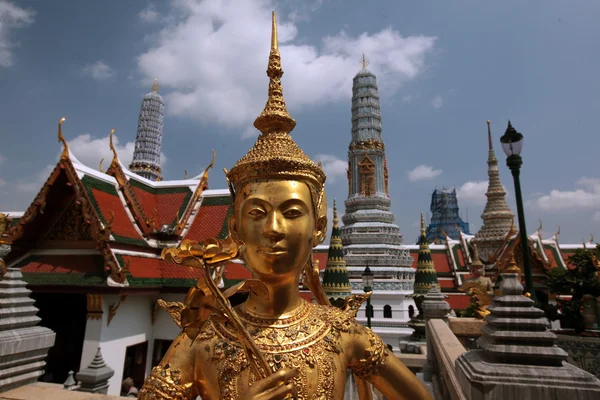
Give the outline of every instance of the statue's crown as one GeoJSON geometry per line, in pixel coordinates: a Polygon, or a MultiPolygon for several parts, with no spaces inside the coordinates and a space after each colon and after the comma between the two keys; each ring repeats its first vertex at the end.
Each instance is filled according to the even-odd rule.
{"type": "Polygon", "coordinates": [[[321,166],[314,163],[300,148],[294,141],[290,135],[296,124],[295,120],[288,114],[282,91],[281,78],[283,74],[278,46],[277,29],[275,11],[272,15],[272,31],[271,46],[267,74],[270,79],[267,102],[263,111],[255,120],[254,125],[261,133],[254,145],[245,156],[241,158],[227,174],[227,178],[233,190],[238,190],[247,182],[268,178],[283,179],[298,179],[307,180],[313,184],[318,192],[322,192],[326,178],[321,166]]]}

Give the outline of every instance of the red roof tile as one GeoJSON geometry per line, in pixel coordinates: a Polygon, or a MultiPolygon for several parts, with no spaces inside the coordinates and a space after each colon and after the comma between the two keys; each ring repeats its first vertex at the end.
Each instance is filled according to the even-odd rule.
{"type": "Polygon", "coordinates": [[[455,286],[454,281],[452,280],[444,280],[438,279],[439,284],[441,288],[454,288],[455,286]]]}
{"type": "Polygon", "coordinates": [[[553,267],[553,268],[558,266],[557,260],[555,258],[553,253],[551,249],[546,249],[545,247],[544,252],[545,254],[548,259],[548,262],[551,267],[553,267]]]}
{"type": "Polygon", "coordinates": [[[191,192],[187,191],[188,192],[183,191],[178,193],[160,193],[154,194],[132,185],[133,190],[146,216],[151,219],[156,215],[156,223],[159,227],[166,224],[167,225],[171,224],[177,217],[186,198],[191,192]]]}
{"type": "Polygon", "coordinates": [[[435,268],[438,273],[444,273],[451,272],[448,258],[447,253],[443,252],[444,253],[432,252],[432,258],[434,265],[435,268]]]}
{"type": "Polygon", "coordinates": [[[112,226],[112,232],[117,235],[130,238],[143,240],[135,229],[133,224],[129,218],[119,197],[112,194],[106,193],[95,188],[92,188],[91,191],[106,221],[113,212],[115,217],[112,226]]]}
{"type": "Polygon", "coordinates": [[[230,207],[230,205],[212,205],[210,206],[201,206],[186,236],[186,239],[194,240],[200,242],[201,242],[208,238],[214,238],[218,237],[222,230],[230,207]]]}
{"type": "Polygon", "coordinates": [[[458,255],[458,259],[457,262],[458,262],[460,266],[466,266],[465,257],[462,249],[457,249],[456,254],[458,255]]]}
{"type": "Polygon", "coordinates": [[[125,264],[129,263],[129,271],[131,276],[136,279],[150,279],[154,280],[167,279],[174,279],[183,280],[192,279],[196,280],[202,276],[201,270],[194,268],[169,263],[161,259],[124,255],[120,255],[120,256],[125,264]]]}
{"type": "Polygon", "coordinates": [[[252,274],[245,268],[244,264],[234,263],[230,263],[226,265],[224,273],[224,277],[230,280],[241,280],[252,279],[252,274]]]}
{"type": "Polygon", "coordinates": [[[85,256],[53,255],[36,256],[29,262],[21,267],[21,271],[24,273],[53,273],[58,274],[81,273],[98,273],[98,267],[93,257],[85,256]]]}

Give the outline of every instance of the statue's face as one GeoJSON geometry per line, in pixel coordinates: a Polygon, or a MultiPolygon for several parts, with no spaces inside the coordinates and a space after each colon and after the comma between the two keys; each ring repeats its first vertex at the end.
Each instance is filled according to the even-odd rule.
{"type": "Polygon", "coordinates": [[[308,260],[313,244],[313,234],[315,230],[315,220],[310,190],[305,183],[291,180],[269,180],[269,181],[249,183],[237,194],[234,225],[233,229],[238,238],[246,244],[246,251],[242,254],[246,265],[257,278],[267,281],[280,281],[297,277],[308,260]]]}

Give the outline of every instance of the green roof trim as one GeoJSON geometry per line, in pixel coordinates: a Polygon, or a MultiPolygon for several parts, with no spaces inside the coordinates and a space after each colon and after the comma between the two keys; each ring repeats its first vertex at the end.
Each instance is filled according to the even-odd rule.
{"type": "MultiPolygon", "coordinates": [[[[39,272],[27,272],[23,271],[24,280],[29,284],[40,285],[67,285],[71,286],[75,285],[84,286],[106,286],[106,278],[103,266],[103,256],[92,256],[92,261],[96,267],[95,273],[74,271],[69,273],[39,272]]],[[[15,265],[15,267],[21,268],[30,263],[38,261],[44,256],[31,256],[15,265]]]]}
{"type": "Polygon", "coordinates": [[[456,263],[460,265],[454,266],[459,269],[467,269],[468,260],[467,255],[463,253],[462,258],[465,265],[461,265],[459,263],[461,258],[459,252],[458,254],[458,250],[457,246],[453,246],[452,248],[452,252],[456,263]]]}
{"type": "Polygon", "coordinates": [[[213,206],[232,205],[232,200],[231,196],[227,195],[222,195],[220,196],[203,197],[201,207],[204,206],[213,206]]]}
{"type": "Polygon", "coordinates": [[[231,204],[228,208],[226,216],[225,216],[221,230],[218,236],[219,239],[225,239],[227,236],[229,232],[229,219],[233,214],[233,207],[231,204]]]}

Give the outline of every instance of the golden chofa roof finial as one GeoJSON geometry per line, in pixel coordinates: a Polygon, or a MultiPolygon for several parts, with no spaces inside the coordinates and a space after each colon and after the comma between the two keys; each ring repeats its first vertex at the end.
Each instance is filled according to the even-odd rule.
{"type": "Polygon", "coordinates": [[[113,143],[113,136],[115,129],[111,129],[109,136],[109,143],[110,149],[113,153],[113,158],[112,163],[118,162],[118,158],[116,150],[113,143]]]}
{"type": "Polygon", "coordinates": [[[153,88],[153,92],[156,93],[158,92],[158,82],[157,78],[154,79],[153,88]]]}
{"type": "Polygon", "coordinates": [[[64,117],[59,120],[58,125],[58,141],[62,143],[63,145],[63,150],[61,154],[61,159],[68,159],[69,157],[69,152],[67,143],[62,133],[62,126],[63,122],[67,119],[64,117]]]}
{"type": "Polygon", "coordinates": [[[367,67],[370,63],[370,61],[365,57],[364,52],[360,61],[360,64],[362,69],[366,69],[367,67]]]}
{"type": "Polygon", "coordinates": [[[267,71],[267,75],[270,79],[268,93],[268,99],[261,115],[257,117],[254,123],[255,127],[264,134],[275,133],[288,133],[292,131],[296,124],[295,120],[288,114],[285,101],[283,97],[283,90],[281,80],[283,73],[278,45],[276,15],[273,10],[272,17],[272,27],[271,46],[267,71]]]}

